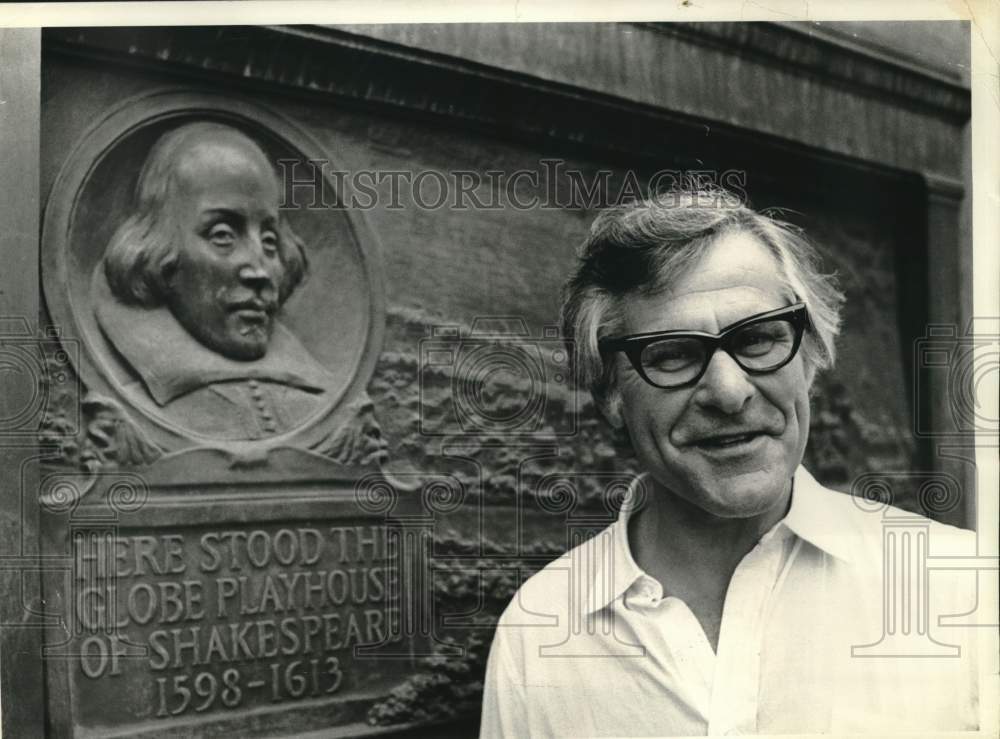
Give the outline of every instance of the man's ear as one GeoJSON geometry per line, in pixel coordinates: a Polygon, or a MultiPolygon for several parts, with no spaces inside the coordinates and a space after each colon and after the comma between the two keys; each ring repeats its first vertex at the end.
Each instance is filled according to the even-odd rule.
{"type": "Polygon", "coordinates": [[[599,408],[603,416],[611,427],[611,440],[616,453],[620,457],[631,457],[635,455],[630,436],[622,411],[621,395],[616,390],[612,390],[606,399],[598,403],[599,408]]]}
{"type": "Polygon", "coordinates": [[[622,403],[620,393],[613,387],[604,398],[595,398],[596,403],[600,411],[610,426],[616,430],[622,430],[625,426],[624,418],[622,412],[622,403]]]}
{"type": "Polygon", "coordinates": [[[161,258],[156,270],[159,275],[159,286],[164,298],[172,291],[178,267],[178,254],[171,249],[161,258]]]}
{"type": "Polygon", "coordinates": [[[810,395],[811,396],[813,392],[814,383],[817,373],[817,367],[811,362],[806,361],[805,364],[804,369],[806,385],[810,395]]]}

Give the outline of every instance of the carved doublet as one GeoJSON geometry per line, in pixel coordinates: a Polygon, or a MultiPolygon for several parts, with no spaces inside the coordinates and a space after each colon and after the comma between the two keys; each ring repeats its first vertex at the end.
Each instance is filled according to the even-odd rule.
{"type": "Polygon", "coordinates": [[[279,435],[298,427],[312,414],[321,408],[325,399],[325,394],[265,380],[248,379],[215,383],[176,398],[164,410],[184,418],[186,426],[196,433],[224,440],[257,440],[279,435]]]}

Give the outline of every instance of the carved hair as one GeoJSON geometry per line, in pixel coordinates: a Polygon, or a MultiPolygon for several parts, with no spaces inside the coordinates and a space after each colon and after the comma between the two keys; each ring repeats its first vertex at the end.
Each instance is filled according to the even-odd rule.
{"type": "MultiPolygon", "coordinates": [[[[133,212],[112,236],[104,256],[104,269],[110,287],[114,295],[125,303],[153,307],[164,303],[169,289],[169,278],[177,262],[179,238],[176,225],[165,207],[184,151],[207,136],[222,134],[229,137],[241,139],[266,159],[259,146],[250,138],[235,128],[217,123],[199,122],[182,126],[165,134],[155,143],[139,175],[133,212]]],[[[284,268],[284,278],[279,286],[279,301],[283,304],[304,278],[309,267],[304,245],[285,218],[279,217],[278,228],[279,255],[284,268]]]]}
{"type": "Polygon", "coordinates": [[[604,362],[598,350],[598,338],[621,331],[622,305],[629,295],[659,293],[696,266],[706,251],[721,236],[728,233],[748,233],[759,239],[777,259],[786,288],[808,306],[811,328],[804,337],[802,349],[808,379],[812,380],[817,370],[833,366],[843,297],[832,276],[820,272],[818,254],[796,227],[756,212],[742,204],[734,194],[720,189],[679,189],[601,212],[593,223],[588,237],[579,250],[576,270],[563,289],[563,332],[568,342],[574,343],[579,382],[591,392],[599,408],[615,426],[620,418],[620,402],[614,361],[604,362]]]}

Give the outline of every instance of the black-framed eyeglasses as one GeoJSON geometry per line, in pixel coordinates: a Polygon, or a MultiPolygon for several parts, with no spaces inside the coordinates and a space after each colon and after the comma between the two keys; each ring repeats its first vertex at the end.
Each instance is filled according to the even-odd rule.
{"type": "Polygon", "coordinates": [[[692,386],[703,376],[716,350],[721,347],[748,374],[763,374],[776,371],[790,362],[800,347],[804,330],[809,325],[805,303],[796,304],[746,318],[728,327],[718,334],[696,331],[671,330],[600,339],[598,348],[604,355],[620,351],[625,353],[636,372],[649,384],[662,389],[677,389],[692,386]]]}

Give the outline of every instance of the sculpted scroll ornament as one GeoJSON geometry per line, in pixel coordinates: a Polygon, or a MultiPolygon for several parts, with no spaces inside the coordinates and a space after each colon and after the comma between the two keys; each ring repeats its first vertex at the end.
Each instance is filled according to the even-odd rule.
{"type": "Polygon", "coordinates": [[[384,463],[388,456],[388,442],[383,438],[380,425],[376,420],[374,403],[365,396],[350,404],[352,422],[334,430],[330,435],[315,446],[312,450],[346,466],[365,466],[384,463]]]}
{"type": "Polygon", "coordinates": [[[163,455],[163,450],[153,444],[137,426],[129,420],[121,406],[110,398],[94,393],[89,393],[82,401],[86,432],[80,455],[81,464],[92,472],[108,466],[141,466],[151,464],[163,455]]]}

